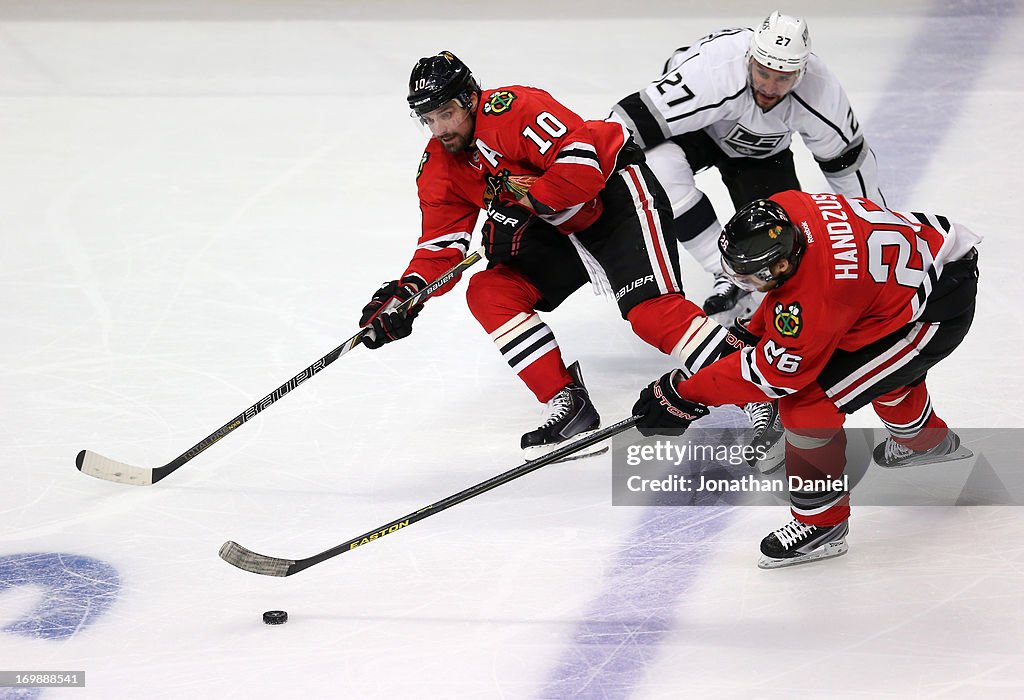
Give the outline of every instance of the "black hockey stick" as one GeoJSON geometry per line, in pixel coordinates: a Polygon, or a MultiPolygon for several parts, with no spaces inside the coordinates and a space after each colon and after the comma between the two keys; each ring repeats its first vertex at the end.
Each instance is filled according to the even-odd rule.
{"type": "Polygon", "coordinates": [[[562,446],[535,460],[525,462],[521,465],[434,503],[403,517],[351,539],[330,549],[307,558],[295,560],[272,557],[254,552],[232,541],[225,542],[219,550],[219,556],[230,564],[249,572],[269,576],[286,577],[387,535],[550,464],[633,427],[638,417],[632,416],[626,419],[562,446]]]}
{"type": "MultiPolygon", "coordinates": [[[[140,467],[116,461],[87,450],[81,451],[76,458],[76,465],[79,470],[93,477],[121,483],[137,485],[151,485],[166,477],[290,392],[299,385],[324,369],[340,357],[359,345],[363,337],[372,332],[371,328],[362,328],[359,332],[290,379],[167,464],[156,468],[140,467]]],[[[404,311],[413,305],[424,301],[482,258],[483,250],[478,249],[396,308],[404,311]]]]}

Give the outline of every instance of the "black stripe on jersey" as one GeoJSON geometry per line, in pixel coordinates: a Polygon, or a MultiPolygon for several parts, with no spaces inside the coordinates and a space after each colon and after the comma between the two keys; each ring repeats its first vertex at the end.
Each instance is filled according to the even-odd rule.
{"type": "Polygon", "coordinates": [[[556,157],[556,160],[563,158],[575,157],[590,159],[600,164],[595,152],[582,149],[572,148],[574,149],[565,149],[559,152],[556,157]]]}
{"type": "Polygon", "coordinates": [[[698,41],[697,50],[693,55],[685,59],[673,69],[670,69],[670,65],[673,58],[677,55],[690,50],[692,46],[681,47],[672,53],[663,66],[663,78],[670,72],[674,72],[687,62],[699,55],[701,48],[710,42],[719,38],[732,35],[743,32],[752,31],[748,28],[734,28],[711,34],[698,41]]]}
{"type": "Polygon", "coordinates": [[[751,31],[751,28],[737,27],[736,28],[726,29],[709,35],[698,41],[698,46],[702,47],[709,42],[725,36],[730,36],[739,33],[751,31]]]}
{"type": "Polygon", "coordinates": [[[854,165],[863,151],[864,143],[862,139],[858,144],[841,153],[836,157],[830,160],[818,161],[818,165],[823,172],[830,174],[840,172],[854,165]]]}
{"type": "Polygon", "coordinates": [[[665,122],[672,122],[677,120],[686,118],[692,115],[708,109],[714,109],[719,107],[727,102],[743,96],[749,88],[746,85],[733,95],[724,98],[717,103],[703,106],[688,112],[667,118],[665,122]]]}
{"type": "Polygon", "coordinates": [[[637,137],[647,147],[658,144],[666,139],[658,122],[642,99],[639,93],[634,93],[619,101],[616,106],[620,108],[629,118],[635,126],[638,132],[637,137]]]}
{"type": "Polygon", "coordinates": [[[781,398],[791,393],[775,387],[767,382],[763,376],[758,372],[755,366],[753,352],[742,355],[741,359],[747,367],[749,374],[752,379],[752,383],[767,394],[772,395],[776,398],[781,398]]]}
{"type": "Polygon", "coordinates": [[[804,107],[809,112],[818,118],[824,123],[835,131],[846,144],[850,144],[851,142],[845,135],[840,127],[839,127],[827,119],[821,114],[810,106],[807,102],[800,98],[796,92],[791,92],[792,97],[804,107]]]}
{"type": "Polygon", "coordinates": [[[866,186],[861,172],[859,170],[856,172],[856,176],[861,189],[862,195],[865,199],[869,196],[866,190],[866,186]]]}
{"type": "Polygon", "coordinates": [[[545,324],[537,327],[548,332],[514,356],[510,357],[506,357],[508,364],[513,367],[518,366],[516,365],[532,353],[547,343],[554,340],[554,336],[550,329],[545,324]]]}
{"type": "Polygon", "coordinates": [[[929,215],[918,212],[913,212],[910,214],[921,223],[941,231],[948,234],[951,230],[951,225],[949,221],[945,216],[939,215],[929,215]]]}
{"type": "Polygon", "coordinates": [[[464,239],[460,239],[456,240],[451,240],[431,241],[427,242],[430,246],[438,249],[456,246],[460,247],[464,252],[468,252],[469,242],[464,239]]]}
{"type": "Polygon", "coordinates": [[[684,46],[676,49],[664,63],[662,69],[662,75],[666,74],[669,70],[669,66],[672,60],[672,58],[678,54],[683,53],[689,50],[691,46],[684,46]]]}
{"type": "Polygon", "coordinates": [[[928,298],[938,281],[939,274],[934,265],[928,268],[927,276],[915,292],[915,298],[917,305],[917,309],[914,315],[914,319],[918,318],[923,314],[927,304],[928,298]]]}

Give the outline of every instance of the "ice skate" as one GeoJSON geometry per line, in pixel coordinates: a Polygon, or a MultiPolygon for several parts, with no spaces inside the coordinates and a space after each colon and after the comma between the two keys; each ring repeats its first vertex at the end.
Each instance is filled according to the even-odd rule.
{"type": "Polygon", "coordinates": [[[703,309],[708,316],[733,309],[739,298],[746,293],[733,283],[728,276],[722,273],[716,273],[714,277],[712,293],[704,302],[703,309]]]}
{"type": "Polygon", "coordinates": [[[779,568],[842,555],[849,550],[845,538],[848,533],[848,520],[831,527],[818,527],[793,519],[790,523],[772,532],[762,540],[760,547],[762,555],[758,563],[759,568],[766,569],[779,568]]]}
{"type": "Polygon", "coordinates": [[[763,474],[771,474],[784,464],[785,456],[785,450],[784,429],[781,423],[777,400],[772,402],[752,403],[746,405],[743,410],[748,415],[753,431],[753,437],[749,444],[755,449],[755,456],[747,462],[763,474]]]}
{"type": "Polygon", "coordinates": [[[929,450],[917,451],[897,442],[891,436],[875,447],[872,454],[874,463],[886,468],[899,468],[932,464],[972,457],[973,452],[961,444],[959,436],[951,430],[947,430],[947,434],[939,444],[929,450]]]}
{"type": "MultiPolygon", "coordinates": [[[[550,452],[567,441],[593,433],[600,427],[600,417],[592,403],[584,384],[578,361],[567,368],[574,381],[558,392],[547,404],[548,416],[540,427],[523,435],[521,441],[521,446],[527,460],[536,459],[550,452]]],[[[609,450],[606,445],[595,445],[567,457],[564,461],[600,454],[609,450]]]]}

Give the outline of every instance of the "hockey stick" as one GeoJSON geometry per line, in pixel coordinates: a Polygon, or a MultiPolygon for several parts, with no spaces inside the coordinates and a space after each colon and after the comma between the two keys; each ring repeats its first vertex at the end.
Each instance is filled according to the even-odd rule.
{"type": "Polygon", "coordinates": [[[638,417],[632,416],[626,419],[562,446],[535,460],[526,462],[521,465],[450,496],[394,521],[365,533],[325,551],[307,558],[295,560],[272,557],[254,552],[232,541],[224,542],[219,551],[219,556],[234,566],[253,573],[269,576],[286,577],[387,535],[550,464],[633,427],[638,417]]]}
{"type": "MultiPolygon", "coordinates": [[[[363,337],[373,332],[366,326],[342,344],[325,355],[235,417],[167,464],[154,468],[140,467],[117,461],[87,450],[82,450],[76,457],[76,467],[85,474],[98,478],[121,483],[136,485],[151,485],[166,477],[290,392],[299,385],[324,369],[340,357],[359,345],[363,337]]],[[[482,248],[472,252],[460,262],[396,308],[403,311],[418,303],[423,302],[483,257],[482,248]]]]}

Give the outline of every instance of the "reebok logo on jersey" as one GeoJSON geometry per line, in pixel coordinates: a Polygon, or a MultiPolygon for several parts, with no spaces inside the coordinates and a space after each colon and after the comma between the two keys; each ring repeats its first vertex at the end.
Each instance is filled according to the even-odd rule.
{"type": "Polygon", "coordinates": [[[500,115],[509,111],[516,97],[513,92],[506,90],[500,90],[491,94],[488,98],[482,109],[484,114],[495,115],[500,115]]]}

